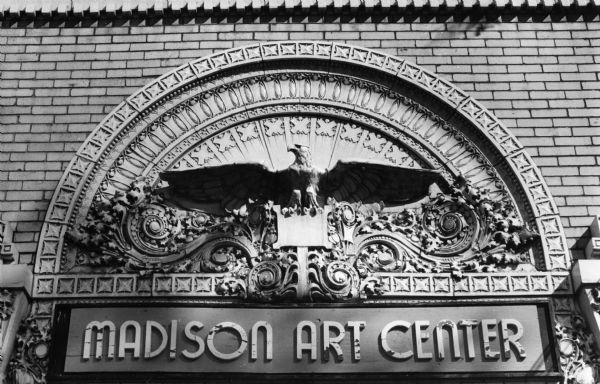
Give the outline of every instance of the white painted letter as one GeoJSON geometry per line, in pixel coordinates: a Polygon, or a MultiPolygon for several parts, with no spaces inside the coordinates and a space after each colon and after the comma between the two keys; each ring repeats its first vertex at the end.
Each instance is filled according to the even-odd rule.
{"type": "Polygon", "coordinates": [[[458,335],[458,330],[455,322],[448,320],[441,320],[437,325],[435,329],[434,339],[437,350],[437,358],[441,360],[445,358],[444,346],[444,342],[443,329],[446,328],[449,332],[449,341],[452,348],[452,352],[453,358],[458,359],[461,357],[460,346],[458,335]]]}
{"type": "Polygon", "coordinates": [[[522,359],[526,358],[526,354],[525,350],[519,340],[523,336],[524,332],[523,327],[520,322],[514,319],[501,319],[501,331],[503,343],[502,342],[503,350],[503,354],[504,358],[509,359],[510,357],[510,350],[511,346],[513,347],[517,358],[522,359]],[[516,331],[513,335],[509,335],[509,326],[512,326],[516,331]]]}
{"type": "Polygon", "coordinates": [[[474,327],[478,324],[478,320],[467,319],[459,321],[458,326],[463,327],[466,337],[466,344],[465,348],[466,354],[466,359],[471,360],[475,358],[475,349],[474,344],[473,331],[474,327]]]}
{"type": "Polygon", "coordinates": [[[177,348],[177,336],[178,320],[171,320],[170,333],[170,338],[169,357],[172,361],[176,358],[177,348]]]}
{"type": "Polygon", "coordinates": [[[497,333],[489,328],[496,326],[496,319],[483,319],[481,322],[481,337],[483,345],[484,357],[486,359],[498,359],[501,352],[492,350],[489,340],[496,339],[497,333]]]}
{"type": "Polygon", "coordinates": [[[133,358],[139,358],[141,351],[141,327],[138,321],[130,320],[126,321],[121,325],[119,335],[119,341],[118,358],[122,359],[125,358],[125,352],[128,348],[133,350],[133,358]],[[133,327],[133,341],[127,343],[127,330],[129,327],[133,327]]]}
{"type": "Polygon", "coordinates": [[[223,360],[233,360],[237,358],[243,354],[247,347],[247,342],[248,338],[246,333],[242,327],[236,323],[230,322],[221,322],[213,327],[210,331],[207,337],[207,346],[210,352],[217,358],[223,360]],[[238,333],[238,339],[240,344],[237,350],[233,352],[229,353],[223,353],[217,350],[214,344],[214,338],[217,333],[222,331],[226,329],[232,329],[238,333]]]}
{"type": "Polygon", "coordinates": [[[351,331],[352,343],[352,360],[359,361],[361,357],[360,354],[360,334],[361,330],[365,328],[366,322],[364,321],[348,321],[347,324],[351,331]]]}
{"type": "Polygon", "coordinates": [[[323,345],[322,348],[323,354],[323,358],[325,361],[329,361],[329,354],[331,347],[335,355],[336,361],[343,361],[343,352],[339,344],[343,340],[345,336],[345,331],[344,327],[341,323],[333,321],[323,321],[322,328],[323,345]],[[331,329],[335,329],[337,333],[337,336],[331,338],[331,329]]]}
{"type": "Polygon", "coordinates": [[[265,347],[265,359],[268,361],[272,360],[272,345],[273,333],[271,325],[265,321],[257,321],[253,326],[251,332],[251,360],[257,360],[258,350],[258,332],[260,328],[264,329],[265,347]]]}
{"type": "Polygon", "coordinates": [[[307,350],[310,351],[310,360],[314,361],[317,360],[316,330],[316,326],[312,321],[305,320],[298,323],[296,329],[296,360],[302,360],[303,351],[307,350]],[[303,342],[303,332],[305,327],[308,327],[308,331],[309,341],[306,343],[303,342]]]}
{"type": "Polygon", "coordinates": [[[400,353],[395,351],[390,348],[387,340],[388,334],[392,329],[396,328],[400,328],[404,333],[410,329],[411,324],[405,321],[401,320],[389,322],[382,330],[380,336],[380,343],[381,347],[387,355],[393,359],[400,360],[404,360],[408,359],[413,356],[413,352],[409,351],[400,353]]]}
{"type": "Polygon", "coordinates": [[[200,336],[192,333],[193,328],[197,328],[199,330],[203,328],[203,323],[196,321],[191,321],[186,324],[184,331],[185,337],[191,341],[195,342],[197,345],[197,350],[194,352],[189,352],[187,349],[182,351],[183,356],[189,359],[196,359],[201,356],[204,352],[205,348],[204,342],[200,336]]]}
{"type": "Polygon", "coordinates": [[[425,331],[429,326],[431,322],[424,320],[419,320],[414,322],[414,333],[416,348],[416,359],[431,359],[433,356],[431,352],[423,352],[423,341],[428,340],[430,336],[429,332],[425,331]]]}
{"type": "Polygon", "coordinates": [[[116,334],[115,336],[116,327],[112,321],[104,321],[100,322],[96,321],[92,321],[86,326],[84,336],[84,346],[82,359],[89,361],[92,341],[92,332],[96,332],[95,344],[96,348],[95,355],[95,359],[101,359],[103,350],[103,339],[105,328],[108,328],[109,338],[107,358],[110,359],[114,358],[115,346],[115,342],[116,334]]]}
{"type": "Polygon", "coordinates": [[[148,359],[153,358],[157,356],[164,351],[167,345],[167,332],[163,325],[157,322],[153,321],[146,321],[145,340],[145,349],[144,358],[148,359]],[[161,340],[160,344],[156,350],[152,351],[152,330],[153,328],[159,331],[161,336],[161,340]]]}

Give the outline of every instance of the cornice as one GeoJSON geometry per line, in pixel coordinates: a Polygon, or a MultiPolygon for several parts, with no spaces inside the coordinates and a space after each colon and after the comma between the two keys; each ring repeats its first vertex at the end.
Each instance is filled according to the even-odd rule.
{"type": "Polygon", "coordinates": [[[387,14],[391,11],[408,11],[423,10],[452,12],[461,10],[466,11],[487,10],[499,12],[506,11],[518,11],[522,9],[556,10],[571,11],[600,7],[600,0],[28,0],[22,1],[0,0],[0,18],[75,16],[156,15],[171,15],[188,14],[201,16],[218,14],[223,16],[274,13],[286,13],[335,14],[372,13],[387,14]]]}

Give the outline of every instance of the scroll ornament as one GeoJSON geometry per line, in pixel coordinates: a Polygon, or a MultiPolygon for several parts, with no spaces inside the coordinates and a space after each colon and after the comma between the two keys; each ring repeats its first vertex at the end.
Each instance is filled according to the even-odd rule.
{"type": "Polygon", "coordinates": [[[77,258],[69,270],[73,272],[185,273],[206,273],[218,276],[216,290],[221,295],[248,297],[260,301],[289,299],[293,297],[315,301],[349,300],[379,295],[390,289],[382,282],[381,273],[450,272],[458,278],[465,272],[487,272],[520,268],[530,262],[528,252],[538,236],[520,221],[508,202],[491,200],[483,189],[475,187],[460,177],[448,192],[424,198],[419,204],[396,208],[384,207],[383,203],[370,204],[339,202],[329,198],[328,208],[316,214],[325,216],[331,247],[309,247],[301,256],[296,246],[277,245],[279,220],[286,220],[286,216],[277,215],[278,206],[269,201],[250,200],[239,208],[220,215],[194,209],[181,209],[168,204],[161,196],[159,190],[154,190],[142,180],[135,181],[126,194],[117,193],[110,200],[95,202],[85,219],[68,233],[68,238],[76,248],[77,258]]]}
{"type": "Polygon", "coordinates": [[[359,298],[360,277],[356,268],[352,265],[351,260],[339,252],[333,251],[329,252],[321,250],[315,250],[309,254],[308,261],[308,265],[310,288],[310,298],[316,301],[333,301],[341,299],[354,299],[359,298]]]}
{"type": "Polygon", "coordinates": [[[117,192],[111,199],[93,204],[85,220],[67,233],[67,238],[80,249],[73,270],[100,270],[108,272],[138,272],[142,274],[153,272],[173,273],[178,272],[200,272],[219,273],[240,271],[248,268],[257,252],[276,241],[271,205],[251,201],[240,209],[229,212],[224,216],[216,216],[200,211],[183,210],[167,205],[159,194],[141,179],[134,182],[126,194],[117,192]]]}
{"type": "Polygon", "coordinates": [[[277,251],[273,251],[264,253],[261,261],[257,263],[250,272],[248,279],[249,292],[249,296],[262,301],[269,301],[276,298],[280,300],[292,300],[299,296],[298,287],[300,269],[300,265],[297,254],[293,248],[283,248],[277,251]]]}
{"type": "Polygon", "coordinates": [[[358,204],[336,203],[330,219],[330,234],[332,242],[344,253],[357,253],[356,266],[362,276],[380,272],[450,272],[459,279],[464,272],[491,272],[521,268],[531,268],[528,251],[540,235],[530,230],[516,215],[511,205],[504,201],[492,201],[485,190],[474,186],[464,178],[458,178],[448,194],[442,193],[428,199],[418,208],[385,209],[383,203],[366,205],[358,204]]]}

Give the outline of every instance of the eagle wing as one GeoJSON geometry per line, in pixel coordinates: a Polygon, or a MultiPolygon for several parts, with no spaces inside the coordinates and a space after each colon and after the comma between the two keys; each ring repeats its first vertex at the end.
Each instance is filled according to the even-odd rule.
{"type": "Polygon", "coordinates": [[[372,203],[382,201],[391,205],[411,203],[424,197],[428,192],[430,186],[436,182],[446,184],[439,171],[431,170],[407,168],[373,161],[358,161],[340,160],[334,167],[323,174],[319,181],[319,192],[326,197],[332,197],[338,201],[372,203]]]}
{"type": "Polygon", "coordinates": [[[274,201],[278,201],[290,182],[283,172],[275,172],[259,163],[233,163],[219,166],[193,169],[189,170],[164,172],[160,174],[161,179],[167,181],[169,186],[161,191],[168,199],[174,201],[181,205],[188,205],[184,202],[191,202],[199,204],[210,204],[219,203],[221,208],[230,210],[238,208],[247,202],[249,198],[262,198],[274,201]]]}

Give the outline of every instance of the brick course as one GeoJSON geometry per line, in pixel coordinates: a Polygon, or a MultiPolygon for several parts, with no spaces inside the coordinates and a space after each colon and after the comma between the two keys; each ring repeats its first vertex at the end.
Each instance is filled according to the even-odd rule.
{"type": "Polygon", "coordinates": [[[600,214],[600,88],[600,26],[597,21],[557,22],[436,22],[339,21],[312,17],[278,17],[267,22],[219,19],[195,20],[182,19],[170,24],[158,19],[124,21],[115,27],[104,21],[81,22],[74,26],[5,25],[0,31],[0,117],[2,125],[0,136],[0,219],[16,223],[14,240],[24,261],[35,251],[38,231],[51,195],[73,153],[99,121],[124,98],[152,79],[190,60],[225,49],[260,41],[299,39],[329,40],[367,47],[403,57],[427,68],[462,88],[502,119],[536,160],[556,199],[574,256],[581,257],[592,215],[600,214]]]}

